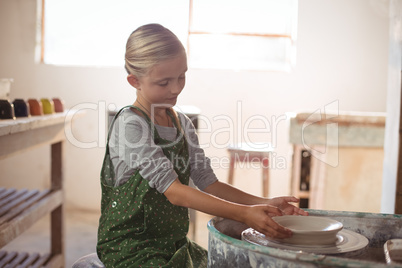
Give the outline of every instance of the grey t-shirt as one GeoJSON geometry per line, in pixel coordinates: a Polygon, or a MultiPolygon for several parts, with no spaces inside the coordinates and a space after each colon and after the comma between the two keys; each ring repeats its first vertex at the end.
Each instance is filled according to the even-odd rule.
{"type": "MultiPolygon", "coordinates": [[[[184,161],[180,159],[168,159],[164,154],[161,147],[155,144],[151,136],[151,130],[145,119],[129,109],[125,109],[118,117],[113,127],[110,138],[109,145],[110,156],[115,169],[115,186],[121,185],[128,181],[137,168],[143,178],[149,181],[150,187],[155,188],[159,193],[164,193],[178,176],[174,170],[172,161],[184,161]]],[[[190,119],[182,113],[178,113],[185,135],[188,146],[189,154],[189,161],[185,164],[190,165],[191,171],[191,178],[196,186],[201,190],[218,180],[211,167],[209,158],[206,157],[204,151],[199,145],[198,137],[195,129],[190,119]]],[[[174,142],[176,141],[177,129],[174,127],[167,127],[155,125],[158,132],[161,138],[174,142]]]]}

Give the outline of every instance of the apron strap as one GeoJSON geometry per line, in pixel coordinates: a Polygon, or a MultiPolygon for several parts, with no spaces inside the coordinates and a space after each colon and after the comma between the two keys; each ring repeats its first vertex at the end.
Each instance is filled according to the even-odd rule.
{"type": "Polygon", "coordinates": [[[109,127],[106,147],[108,148],[109,141],[110,137],[113,127],[114,124],[119,115],[126,109],[128,108],[132,108],[137,110],[141,112],[144,116],[146,120],[150,125],[151,128],[153,128],[153,133],[156,133],[157,137],[159,137],[159,135],[153,123],[147,114],[142,110],[139,107],[131,105],[127,105],[123,107],[115,114],[115,115],[109,127]]]}
{"type": "Polygon", "coordinates": [[[109,144],[109,140],[112,130],[112,128],[117,118],[121,113],[124,109],[133,107],[135,106],[130,105],[126,105],[128,106],[125,106],[118,111],[115,115],[109,127],[107,139],[107,145],[109,144]]]}

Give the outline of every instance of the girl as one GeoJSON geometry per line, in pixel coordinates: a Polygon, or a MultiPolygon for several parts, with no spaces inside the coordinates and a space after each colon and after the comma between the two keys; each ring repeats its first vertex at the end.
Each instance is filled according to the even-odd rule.
{"type": "Polygon", "coordinates": [[[227,184],[218,181],[211,168],[209,160],[199,146],[197,135],[190,119],[172,109],[184,87],[187,62],[185,50],[178,38],[169,30],[158,24],[149,24],[138,28],[129,37],[126,48],[125,67],[128,73],[127,80],[137,91],[137,97],[133,105],[122,109],[117,113],[110,129],[101,176],[102,195],[101,214],[98,235],[97,254],[106,267],[207,267],[207,251],[191,241],[186,237],[189,227],[188,208],[192,208],[206,213],[240,221],[270,237],[285,238],[290,236],[291,232],[273,221],[270,216],[289,214],[308,215],[304,211],[288,203],[299,201],[293,197],[283,197],[266,199],[247,194],[227,184]],[[188,186],[190,177],[199,190],[188,186]]]}

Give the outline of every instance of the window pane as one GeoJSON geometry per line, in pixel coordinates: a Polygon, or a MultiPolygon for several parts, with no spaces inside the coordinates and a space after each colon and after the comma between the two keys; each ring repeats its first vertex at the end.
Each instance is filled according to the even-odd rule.
{"type": "Polygon", "coordinates": [[[291,40],[288,38],[272,38],[252,36],[215,35],[203,34],[195,34],[190,36],[189,40],[191,49],[190,52],[190,59],[191,67],[202,68],[234,69],[265,70],[287,70],[290,66],[291,40]]]}
{"type": "Polygon", "coordinates": [[[189,41],[189,52],[190,66],[198,68],[241,69],[256,70],[284,70],[288,71],[294,66],[297,22],[297,0],[197,0],[193,0],[193,8],[189,41]]]}
{"type": "Polygon", "coordinates": [[[46,0],[45,5],[45,50],[44,61],[49,64],[70,65],[124,66],[124,60],[125,44],[130,33],[139,26],[149,23],[160,23],[174,32],[185,45],[187,40],[189,4],[187,0],[149,0],[145,1],[133,0],[46,0]]]}
{"type": "Polygon", "coordinates": [[[192,24],[191,31],[212,32],[219,32],[221,33],[230,32],[272,34],[292,34],[292,29],[297,18],[297,0],[233,0],[193,0],[193,5],[192,24]]]}

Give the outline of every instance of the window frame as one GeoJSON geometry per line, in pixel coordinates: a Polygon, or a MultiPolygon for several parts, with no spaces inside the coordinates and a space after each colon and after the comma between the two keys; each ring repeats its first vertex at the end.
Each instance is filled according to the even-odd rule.
{"type": "MultiPolygon", "coordinates": [[[[192,50],[190,44],[190,40],[191,36],[202,35],[207,35],[214,36],[212,35],[231,36],[252,37],[275,38],[282,38],[289,39],[291,44],[292,49],[295,49],[296,41],[296,34],[267,34],[244,32],[220,32],[198,31],[192,30],[193,24],[194,0],[188,0],[189,4],[188,23],[188,30],[186,44],[185,46],[187,51],[188,59],[192,58],[191,57],[192,50]]],[[[37,27],[40,28],[40,33],[37,38],[38,39],[37,44],[39,51],[35,54],[39,55],[38,59],[39,63],[44,64],[51,64],[45,62],[45,55],[46,51],[45,36],[46,32],[45,31],[46,16],[45,11],[45,0],[37,0],[38,4],[38,16],[37,20],[39,25],[41,25],[37,27]]],[[[290,69],[293,69],[295,62],[295,57],[291,57],[289,62],[286,63],[290,65],[290,69]]],[[[279,69],[274,69],[275,70],[270,69],[266,69],[266,71],[282,71],[279,69]]],[[[205,67],[192,67],[198,69],[205,69],[205,67]]],[[[189,59],[189,65],[191,66],[191,61],[189,59]]],[[[210,69],[214,69],[211,65],[210,69]]],[[[246,71],[251,69],[247,68],[246,71]]]]}
{"type": "MultiPolygon", "coordinates": [[[[193,12],[194,0],[189,0],[189,22],[187,39],[187,43],[186,45],[188,58],[191,58],[190,35],[210,35],[233,36],[253,37],[274,38],[284,38],[289,39],[291,44],[292,50],[295,50],[297,34],[264,34],[244,32],[218,32],[196,31],[192,30],[193,26],[193,12]]],[[[296,61],[296,57],[290,57],[288,64],[289,68],[282,69],[284,68],[268,68],[265,70],[258,70],[261,71],[289,71],[295,67],[296,61]]],[[[205,69],[200,67],[194,67],[192,68],[205,69]]],[[[249,69],[243,69],[246,70],[251,70],[249,69]]],[[[294,0],[297,2],[299,0],[294,0]]],[[[298,2],[296,6],[297,8],[298,2]]],[[[191,60],[190,65],[191,67],[191,60]]],[[[296,27],[297,29],[297,24],[296,27]]]]}

